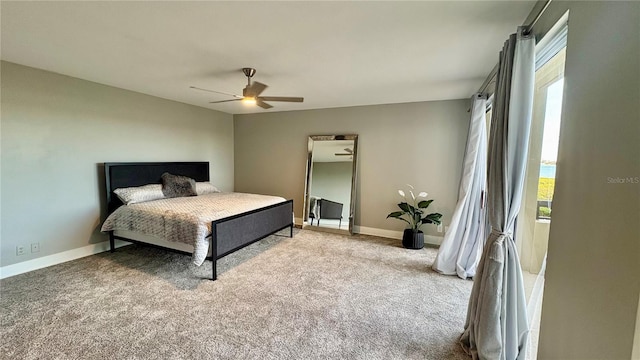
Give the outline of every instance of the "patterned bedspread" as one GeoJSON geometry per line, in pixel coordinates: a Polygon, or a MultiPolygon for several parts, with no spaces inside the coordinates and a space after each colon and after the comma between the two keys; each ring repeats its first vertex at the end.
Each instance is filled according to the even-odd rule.
{"type": "Polygon", "coordinates": [[[285,201],[282,197],[240,193],[214,193],[205,195],[164,199],[122,206],[112,213],[105,221],[101,230],[105,232],[115,230],[127,230],[153,236],[170,241],[185,243],[194,246],[193,263],[200,266],[206,258],[209,247],[209,241],[207,237],[211,232],[211,221],[224,218],[285,201]]]}

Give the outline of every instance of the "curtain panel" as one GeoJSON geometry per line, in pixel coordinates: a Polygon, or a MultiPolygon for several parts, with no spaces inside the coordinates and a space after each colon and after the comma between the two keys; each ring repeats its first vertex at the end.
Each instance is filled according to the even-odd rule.
{"type": "Polygon", "coordinates": [[[513,34],[506,42],[500,55],[493,109],[489,150],[487,212],[492,230],[486,242],[477,270],[469,303],[465,328],[460,340],[465,351],[475,359],[525,360],[529,334],[525,294],[520,264],[513,236],[515,220],[520,208],[524,182],[533,99],[534,75],[534,56],[535,39],[531,36],[524,36],[520,27],[517,35],[513,34]]]}
{"type": "Polygon", "coordinates": [[[458,202],[454,211],[451,222],[440,247],[432,268],[445,275],[456,275],[463,279],[470,278],[475,275],[486,237],[485,230],[485,209],[482,203],[486,189],[487,136],[486,131],[486,98],[476,94],[472,99],[471,118],[464,159],[462,177],[459,189],[458,202]]]}

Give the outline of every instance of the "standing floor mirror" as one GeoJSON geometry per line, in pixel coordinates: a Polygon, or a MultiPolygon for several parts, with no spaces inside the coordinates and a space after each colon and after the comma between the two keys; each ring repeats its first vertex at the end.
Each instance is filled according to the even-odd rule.
{"type": "Polygon", "coordinates": [[[353,234],[353,228],[355,208],[355,194],[358,135],[314,135],[309,137],[307,161],[303,228],[349,234],[353,234]]]}

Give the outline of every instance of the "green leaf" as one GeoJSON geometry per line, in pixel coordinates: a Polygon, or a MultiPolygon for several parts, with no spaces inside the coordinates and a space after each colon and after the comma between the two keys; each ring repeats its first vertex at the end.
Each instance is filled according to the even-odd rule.
{"type": "Polygon", "coordinates": [[[432,213],[425,216],[422,220],[423,223],[431,223],[440,224],[441,222],[441,218],[443,215],[439,213],[432,213]]]}
{"type": "Polygon", "coordinates": [[[406,213],[399,211],[395,211],[397,212],[393,212],[388,215],[387,218],[391,217],[394,218],[398,218],[406,213]]]}
{"type": "Polygon", "coordinates": [[[416,213],[417,209],[413,206],[409,204],[408,204],[410,211],[409,211],[412,215],[416,213]]]}
{"type": "Polygon", "coordinates": [[[432,200],[423,200],[418,203],[418,207],[422,209],[426,208],[434,201],[432,200]]]}
{"type": "Polygon", "coordinates": [[[404,202],[398,204],[399,208],[405,212],[406,213],[412,213],[411,208],[411,207],[408,203],[404,202]]]}

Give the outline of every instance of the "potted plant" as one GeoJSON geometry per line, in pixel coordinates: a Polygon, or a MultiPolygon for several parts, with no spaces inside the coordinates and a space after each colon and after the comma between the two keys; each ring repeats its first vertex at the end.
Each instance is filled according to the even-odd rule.
{"type": "Polygon", "coordinates": [[[412,249],[420,249],[424,247],[424,234],[419,228],[425,224],[441,224],[441,220],[442,214],[436,213],[424,214],[426,210],[433,201],[425,198],[429,195],[425,192],[420,192],[416,197],[413,192],[413,186],[407,184],[411,189],[409,192],[412,199],[411,203],[408,202],[404,190],[398,190],[398,193],[406,200],[398,204],[401,211],[396,211],[389,214],[386,218],[395,218],[406,222],[410,227],[404,230],[402,243],[405,248],[412,249]],[[418,201],[420,198],[426,199],[418,201]]]}

